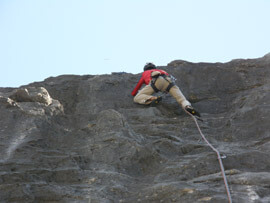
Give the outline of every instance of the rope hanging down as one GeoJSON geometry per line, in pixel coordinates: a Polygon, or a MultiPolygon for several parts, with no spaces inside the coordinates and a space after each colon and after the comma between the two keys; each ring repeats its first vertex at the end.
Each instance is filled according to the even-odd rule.
{"type": "Polygon", "coordinates": [[[222,159],[218,150],[211,145],[205,137],[202,132],[198,124],[197,120],[192,114],[185,110],[193,119],[194,120],[199,131],[201,136],[203,139],[213,151],[215,151],[218,157],[219,162],[221,170],[221,171],[223,178],[226,189],[229,202],[230,203],[232,203],[232,200],[229,188],[226,177],[223,164],[222,161],[222,159]]]}

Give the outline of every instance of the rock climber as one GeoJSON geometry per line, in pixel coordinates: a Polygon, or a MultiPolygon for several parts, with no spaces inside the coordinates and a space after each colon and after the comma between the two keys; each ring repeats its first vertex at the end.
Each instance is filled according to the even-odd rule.
{"type": "Polygon", "coordinates": [[[159,69],[152,63],[147,63],[144,67],[144,71],[142,74],[142,76],[136,86],[132,92],[132,96],[136,96],[134,98],[134,102],[139,104],[155,106],[157,104],[162,100],[162,96],[153,96],[152,94],[159,91],[171,94],[182,107],[184,109],[193,115],[196,116],[200,117],[200,114],[192,107],[190,102],[184,96],[179,88],[175,83],[175,79],[173,77],[163,70],[159,69]],[[146,86],[140,90],[140,89],[143,84],[146,84],[146,86]]]}

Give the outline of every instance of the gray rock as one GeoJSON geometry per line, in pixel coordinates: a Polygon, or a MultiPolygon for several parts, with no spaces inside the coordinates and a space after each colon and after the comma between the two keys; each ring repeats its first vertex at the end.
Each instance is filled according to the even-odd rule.
{"type": "Polygon", "coordinates": [[[30,87],[27,89],[20,89],[16,90],[16,92],[9,97],[17,102],[37,102],[49,105],[52,103],[52,99],[49,94],[47,90],[43,87],[30,87]]]}
{"type": "Polygon", "coordinates": [[[0,101],[1,105],[8,107],[12,107],[17,106],[16,102],[9,98],[8,98],[1,96],[0,97],[0,101]]]}
{"type": "MultiPolygon", "coordinates": [[[[181,108],[171,96],[163,95],[162,103],[155,107],[150,107],[134,104],[131,92],[140,78],[140,74],[115,73],[111,75],[85,76],[67,75],[49,78],[42,82],[37,82],[18,88],[0,88],[0,202],[7,202],[193,202],[228,202],[225,188],[216,155],[201,138],[193,120],[181,108]]],[[[177,60],[160,67],[173,75],[178,79],[176,83],[195,108],[201,112],[204,121],[199,124],[205,136],[226,157],[223,161],[232,196],[233,202],[270,202],[269,176],[270,164],[268,156],[270,152],[269,118],[270,108],[270,63],[268,54],[261,58],[233,60],[227,63],[193,63],[181,60],[177,60]]]]}

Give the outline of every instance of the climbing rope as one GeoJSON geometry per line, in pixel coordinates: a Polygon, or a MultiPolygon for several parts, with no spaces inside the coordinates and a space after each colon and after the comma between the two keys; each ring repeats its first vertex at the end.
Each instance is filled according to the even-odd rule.
{"type": "Polygon", "coordinates": [[[215,148],[213,147],[211,143],[208,142],[208,141],[203,134],[198,124],[196,117],[192,115],[192,114],[185,110],[193,119],[195,122],[199,132],[200,132],[200,134],[203,139],[213,151],[215,151],[218,157],[219,162],[221,170],[221,171],[223,178],[226,189],[229,202],[230,203],[232,203],[232,200],[228,184],[225,173],[224,168],[222,161],[222,157],[220,155],[219,151],[215,148]]]}

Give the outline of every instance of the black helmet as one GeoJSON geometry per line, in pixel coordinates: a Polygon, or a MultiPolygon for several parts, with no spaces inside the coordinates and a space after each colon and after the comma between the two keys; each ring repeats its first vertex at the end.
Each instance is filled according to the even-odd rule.
{"type": "Polygon", "coordinates": [[[154,69],[156,69],[156,66],[152,63],[147,63],[144,67],[144,71],[154,69]]]}

